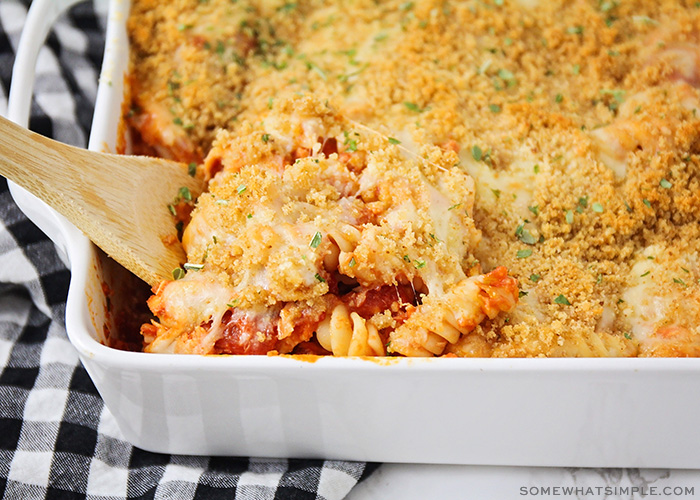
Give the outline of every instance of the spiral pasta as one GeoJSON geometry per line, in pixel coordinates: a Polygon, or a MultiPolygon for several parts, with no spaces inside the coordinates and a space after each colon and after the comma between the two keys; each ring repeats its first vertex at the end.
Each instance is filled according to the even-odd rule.
{"type": "Polygon", "coordinates": [[[364,319],[357,312],[350,312],[345,304],[340,304],[334,307],[330,315],[317,326],[316,337],[321,346],[334,355],[343,356],[381,356],[385,354],[385,349],[376,327],[369,321],[364,319]]]}
{"type": "Polygon", "coordinates": [[[399,327],[390,334],[389,351],[408,356],[426,356],[441,355],[448,343],[455,344],[462,335],[468,335],[486,318],[495,318],[499,313],[512,310],[518,300],[518,288],[516,280],[508,276],[505,267],[500,267],[489,273],[464,279],[451,288],[448,292],[439,297],[427,296],[422,304],[416,307],[404,324],[399,327]]]}

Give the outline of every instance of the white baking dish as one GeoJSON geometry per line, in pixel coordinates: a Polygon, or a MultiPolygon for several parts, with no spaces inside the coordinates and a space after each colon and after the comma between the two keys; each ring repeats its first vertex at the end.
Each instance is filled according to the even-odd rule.
{"type": "MultiPolygon", "coordinates": [[[[69,259],[72,277],[66,312],[66,326],[71,341],[126,438],[143,449],[168,453],[300,457],[430,463],[619,467],[700,467],[700,433],[695,431],[700,408],[700,359],[395,359],[374,360],[329,358],[314,360],[286,357],[156,355],[115,350],[100,343],[106,319],[102,281],[108,282],[118,296],[122,276],[83,235],[53,211],[14,185],[11,190],[19,206],[58,243],[69,259]]],[[[106,51],[89,148],[114,150],[120,113],[127,58],[126,23],[128,1],[115,0],[111,2],[106,51]]],[[[10,107],[11,119],[26,124],[37,45],[59,11],[76,1],[37,0],[33,4],[15,71],[10,107]]]]}

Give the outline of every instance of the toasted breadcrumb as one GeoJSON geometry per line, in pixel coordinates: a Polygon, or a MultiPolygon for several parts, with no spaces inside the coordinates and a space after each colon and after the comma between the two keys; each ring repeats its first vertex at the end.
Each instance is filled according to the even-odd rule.
{"type": "MultiPolygon", "coordinates": [[[[172,1],[166,6],[150,0],[135,0],[129,24],[132,44],[132,106],[128,116],[137,150],[199,162],[209,153],[217,136],[219,144],[236,142],[237,150],[222,152],[218,162],[241,161],[253,165],[280,144],[257,144],[249,150],[241,138],[265,132],[259,122],[279,105],[288,107],[296,95],[311,95],[346,117],[429,157],[449,158],[475,181],[475,201],[469,213],[482,238],[470,240],[461,265],[467,270],[472,262],[487,272],[504,265],[521,286],[520,301],[512,312],[488,320],[445,350],[460,356],[700,356],[700,116],[700,10],[694,1],[625,2],[520,0],[447,2],[432,0],[374,2],[367,0],[336,2],[172,1]]],[[[268,176],[241,168],[250,190],[265,190],[268,176]]],[[[332,212],[332,193],[321,190],[309,202],[332,212]]],[[[211,187],[215,198],[232,197],[238,183],[211,187]]],[[[215,201],[209,194],[200,199],[200,213],[215,201]]],[[[214,175],[220,163],[202,167],[214,175]]],[[[197,247],[191,254],[199,260],[205,250],[197,247]]],[[[296,298],[294,286],[280,285],[296,298]]],[[[208,258],[227,261],[213,252],[208,258]]]]}

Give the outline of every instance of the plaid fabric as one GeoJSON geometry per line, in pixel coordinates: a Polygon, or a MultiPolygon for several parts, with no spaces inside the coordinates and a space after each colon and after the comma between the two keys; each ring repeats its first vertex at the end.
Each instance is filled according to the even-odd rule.
{"type": "MultiPolygon", "coordinates": [[[[70,275],[51,242],[21,212],[11,199],[5,179],[0,178],[0,377],[0,497],[7,499],[150,499],[154,498],[199,499],[239,498],[266,499],[342,499],[356,483],[376,469],[376,464],[330,461],[172,456],[150,453],[134,448],[123,438],[68,341],[64,329],[65,301],[70,275]]],[[[66,143],[84,146],[88,138],[104,41],[103,1],[96,5],[80,3],[58,22],[40,55],[30,125],[33,130],[66,143]]],[[[0,0],[0,114],[5,115],[12,64],[29,1],[0,0]]]]}

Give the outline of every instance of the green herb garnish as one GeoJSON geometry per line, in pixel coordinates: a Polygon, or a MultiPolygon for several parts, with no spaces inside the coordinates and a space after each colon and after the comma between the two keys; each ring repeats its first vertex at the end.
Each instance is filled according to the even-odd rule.
{"type": "Polygon", "coordinates": [[[198,271],[204,268],[204,264],[197,264],[189,263],[189,262],[184,264],[184,269],[188,271],[198,271]]]}
{"type": "Polygon", "coordinates": [[[571,304],[567,298],[562,294],[561,294],[555,298],[554,301],[556,303],[562,305],[568,305],[570,306],[571,304]]]}
{"type": "Polygon", "coordinates": [[[527,248],[527,249],[518,250],[516,254],[516,257],[520,259],[525,258],[526,258],[532,255],[532,249],[527,248]]]}
{"type": "Polygon", "coordinates": [[[420,107],[416,104],[415,103],[406,101],[405,103],[404,101],[404,106],[409,110],[415,112],[420,112],[422,111],[420,107]]]}
{"type": "Polygon", "coordinates": [[[190,190],[186,187],[181,187],[179,190],[179,195],[180,199],[182,199],[186,201],[192,201],[192,196],[190,190]]]}
{"type": "Polygon", "coordinates": [[[317,248],[320,244],[322,240],[322,235],[321,233],[317,231],[314,235],[309,245],[312,248],[317,248]]]}

